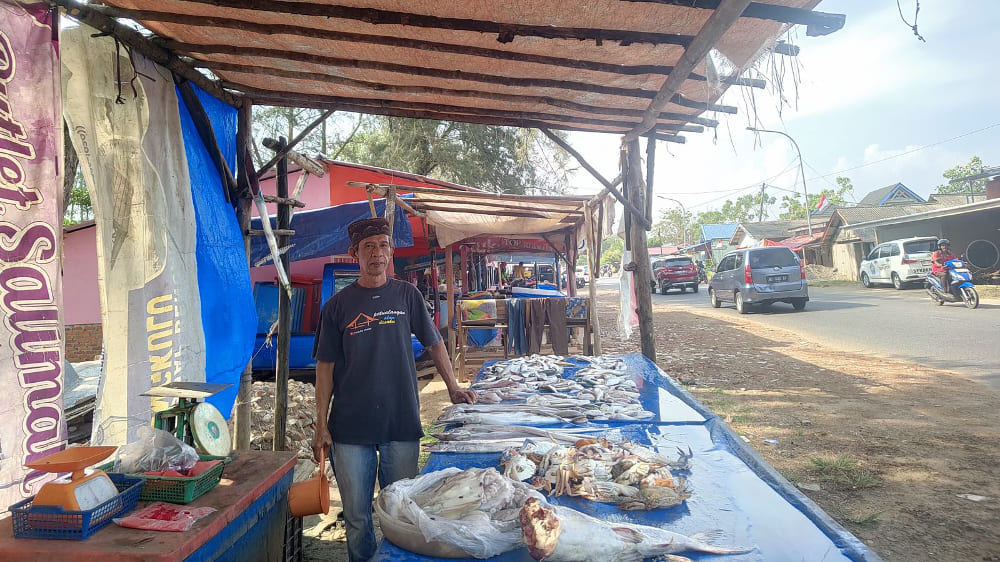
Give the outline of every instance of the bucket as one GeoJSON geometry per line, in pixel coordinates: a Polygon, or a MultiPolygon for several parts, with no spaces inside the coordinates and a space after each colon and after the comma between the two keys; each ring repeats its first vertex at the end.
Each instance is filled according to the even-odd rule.
{"type": "Polygon", "coordinates": [[[318,514],[326,514],[330,506],[329,484],[326,474],[327,451],[323,449],[319,476],[302,482],[292,484],[289,489],[288,503],[291,514],[296,517],[301,517],[318,514]]]}

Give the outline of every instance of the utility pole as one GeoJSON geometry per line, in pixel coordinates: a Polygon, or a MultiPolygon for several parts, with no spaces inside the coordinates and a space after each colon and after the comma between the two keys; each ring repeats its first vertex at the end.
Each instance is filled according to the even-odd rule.
{"type": "Polygon", "coordinates": [[[746,129],[750,131],[759,132],[772,133],[782,135],[790,140],[798,155],[800,173],[802,180],[802,184],[804,199],[804,206],[806,214],[807,225],[809,236],[813,235],[811,224],[811,215],[804,171],[802,155],[798,145],[794,138],[785,132],[773,130],[763,129],[748,126],[746,129]]]}

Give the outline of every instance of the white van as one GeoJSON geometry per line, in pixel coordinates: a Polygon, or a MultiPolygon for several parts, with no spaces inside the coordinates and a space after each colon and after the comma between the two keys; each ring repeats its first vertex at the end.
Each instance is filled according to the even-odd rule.
{"type": "Polygon", "coordinates": [[[936,249],[937,237],[914,237],[885,242],[872,249],[860,265],[860,279],[863,287],[871,287],[876,284],[890,284],[898,290],[903,288],[906,284],[922,281],[931,270],[931,256],[936,249]]]}
{"type": "Polygon", "coordinates": [[[575,271],[575,275],[577,286],[581,287],[585,285],[590,281],[589,268],[586,266],[577,266],[575,271]]]}

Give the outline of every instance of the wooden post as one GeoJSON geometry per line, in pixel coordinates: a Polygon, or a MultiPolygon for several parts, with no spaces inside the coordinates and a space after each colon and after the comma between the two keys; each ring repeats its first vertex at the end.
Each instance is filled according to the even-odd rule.
{"type": "MultiPolygon", "coordinates": [[[[282,452],[286,447],[287,397],[289,372],[291,322],[290,296],[287,291],[279,291],[278,326],[276,358],[276,375],[273,450],[282,452]]],[[[277,161],[276,195],[281,198],[288,199],[287,159],[283,157],[277,161]]],[[[280,202],[277,206],[277,228],[279,232],[288,232],[291,213],[291,205],[280,202]]],[[[290,261],[288,252],[284,252],[280,258],[284,270],[290,273],[290,261]]],[[[288,243],[288,234],[278,234],[277,241],[279,248],[287,247],[288,243]]],[[[278,141],[284,149],[286,139],[282,136],[278,141]]],[[[268,217],[261,217],[266,221],[268,217]]]]}
{"type": "Polygon", "coordinates": [[[567,283],[570,287],[569,292],[570,296],[577,296],[575,266],[578,255],[578,248],[576,233],[566,235],[567,254],[570,262],[567,269],[567,283]]]}
{"type": "MultiPolygon", "coordinates": [[[[653,361],[656,359],[655,340],[653,329],[651,295],[650,290],[652,275],[648,252],[646,231],[633,223],[630,233],[632,256],[637,268],[633,271],[636,302],[636,310],[639,318],[642,354],[653,361]]],[[[639,141],[635,139],[627,142],[625,146],[626,170],[624,181],[629,199],[637,208],[644,208],[644,192],[639,141]]]]}
{"type": "Polygon", "coordinates": [[[390,244],[394,245],[393,242],[393,235],[395,218],[396,196],[395,186],[388,186],[385,198],[385,217],[389,222],[389,234],[390,244]]]}
{"type": "MultiPolygon", "coordinates": [[[[248,100],[238,111],[237,156],[238,219],[241,232],[243,236],[248,269],[250,265],[251,253],[250,230],[252,205],[250,184],[248,175],[253,169],[246,166],[249,144],[252,140],[251,133],[252,104],[248,100]]],[[[249,361],[242,372],[237,396],[235,418],[235,449],[240,450],[249,450],[251,433],[252,369],[252,361],[249,361]]]]}
{"type": "Polygon", "coordinates": [[[453,262],[453,250],[450,244],[445,250],[445,277],[446,287],[445,310],[446,330],[449,354],[449,356],[454,362],[455,354],[455,340],[452,320],[455,314],[454,291],[455,280],[453,262]]]}
{"type": "Polygon", "coordinates": [[[591,269],[590,282],[588,285],[588,289],[590,301],[589,306],[589,312],[593,341],[593,355],[602,355],[602,348],[599,319],[597,311],[597,295],[595,269],[596,258],[598,254],[596,230],[594,222],[595,220],[592,209],[589,203],[585,207],[585,234],[587,242],[588,260],[591,269]]]}

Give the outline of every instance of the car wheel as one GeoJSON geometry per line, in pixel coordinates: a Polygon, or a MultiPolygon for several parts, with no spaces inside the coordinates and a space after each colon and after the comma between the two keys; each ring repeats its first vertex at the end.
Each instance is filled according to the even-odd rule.
{"type": "Polygon", "coordinates": [[[904,286],[903,282],[899,276],[896,272],[892,272],[891,279],[893,287],[897,290],[902,290],[904,286]]]}
{"type": "Polygon", "coordinates": [[[736,309],[738,313],[742,314],[746,314],[748,311],[748,305],[744,301],[743,296],[741,292],[737,291],[734,295],[734,300],[736,309]]]}
{"type": "Polygon", "coordinates": [[[686,294],[686,286],[682,286],[684,285],[680,286],[680,293],[684,294],[685,292],[686,294]]]}
{"type": "Polygon", "coordinates": [[[866,273],[862,273],[861,276],[861,282],[864,288],[871,288],[872,284],[869,277],[866,273]]]}
{"type": "Polygon", "coordinates": [[[721,302],[719,301],[716,293],[714,289],[709,288],[709,295],[711,304],[714,308],[718,308],[721,306],[721,302]]]}
{"type": "Polygon", "coordinates": [[[792,301],[793,308],[797,311],[801,311],[805,309],[807,300],[803,298],[799,298],[792,301]]]}
{"type": "Polygon", "coordinates": [[[699,291],[699,285],[697,284],[695,284],[692,289],[694,293],[698,293],[699,291]]]}
{"type": "Polygon", "coordinates": [[[668,288],[666,285],[661,285],[660,288],[660,294],[665,295],[667,294],[669,289],[668,288]]]}

